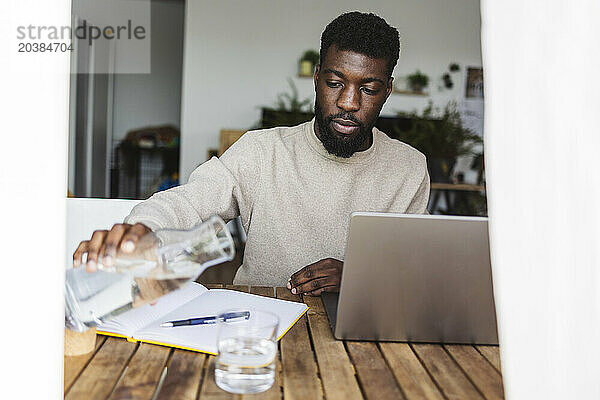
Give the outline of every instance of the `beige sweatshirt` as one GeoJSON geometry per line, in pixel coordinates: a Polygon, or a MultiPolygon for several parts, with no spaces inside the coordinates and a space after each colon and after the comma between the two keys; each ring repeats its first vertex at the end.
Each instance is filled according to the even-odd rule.
{"type": "Polygon", "coordinates": [[[305,266],[327,257],[343,260],[350,214],[355,211],[375,211],[409,213],[425,213],[429,195],[430,185],[424,154],[397,140],[391,139],[374,127],[373,131],[374,139],[371,148],[343,159],[330,154],[314,134],[314,120],[294,127],[284,127],[247,132],[219,158],[213,157],[194,170],[187,184],[157,193],[135,207],[124,222],[131,223],[142,222],[152,229],[169,228],[187,229],[216,213],[227,221],[240,215],[247,237],[243,263],[235,276],[234,283],[255,285],[284,286],[291,274],[305,266]]]}

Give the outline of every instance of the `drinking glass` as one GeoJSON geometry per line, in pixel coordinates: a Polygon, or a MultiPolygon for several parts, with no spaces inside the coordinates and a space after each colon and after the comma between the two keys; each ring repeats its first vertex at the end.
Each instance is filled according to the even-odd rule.
{"type": "Polygon", "coordinates": [[[265,311],[250,309],[231,309],[220,312],[217,320],[218,328],[218,337],[217,341],[218,353],[215,366],[215,376],[216,384],[224,390],[233,393],[243,394],[263,392],[270,388],[274,381],[277,350],[277,336],[279,320],[275,314],[265,311]],[[232,315],[240,315],[241,313],[249,316],[245,318],[228,318],[232,315]]]}

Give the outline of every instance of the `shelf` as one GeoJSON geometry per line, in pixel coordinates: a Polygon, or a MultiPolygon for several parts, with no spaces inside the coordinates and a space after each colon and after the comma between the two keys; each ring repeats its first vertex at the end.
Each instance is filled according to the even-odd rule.
{"type": "Polygon", "coordinates": [[[413,96],[426,97],[430,95],[427,93],[421,93],[410,91],[393,89],[392,92],[392,94],[408,95],[413,96]]]}
{"type": "Polygon", "coordinates": [[[432,182],[431,185],[431,190],[448,190],[463,191],[467,191],[480,192],[485,191],[485,187],[483,185],[463,184],[440,183],[436,183],[432,182]]]}

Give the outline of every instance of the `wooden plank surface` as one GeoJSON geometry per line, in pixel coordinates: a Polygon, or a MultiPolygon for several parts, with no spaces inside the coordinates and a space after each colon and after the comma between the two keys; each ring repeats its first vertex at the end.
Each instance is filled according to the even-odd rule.
{"type": "Polygon", "coordinates": [[[222,288],[223,288],[224,285],[220,284],[211,283],[207,283],[202,285],[209,289],[222,288]]]}
{"type": "Polygon", "coordinates": [[[363,398],[355,374],[355,370],[352,364],[342,341],[336,340],[333,336],[331,328],[320,297],[304,296],[303,300],[310,308],[307,315],[315,353],[325,395],[328,400],[350,400],[363,398]]]}
{"type": "Polygon", "coordinates": [[[208,399],[208,400],[217,399],[238,399],[241,397],[239,395],[235,395],[227,392],[218,387],[215,381],[215,375],[214,373],[216,356],[208,356],[208,361],[205,366],[201,389],[199,398],[203,400],[208,399]]]}
{"type": "Polygon", "coordinates": [[[181,400],[192,400],[196,399],[202,379],[205,362],[208,356],[204,354],[175,348],[167,366],[167,373],[156,399],[159,400],[178,399],[181,400]]]}
{"type": "Polygon", "coordinates": [[[441,345],[433,344],[412,344],[411,346],[426,368],[434,380],[447,398],[451,400],[479,399],[483,398],[475,387],[441,345]]]}
{"type": "Polygon", "coordinates": [[[273,287],[272,287],[251,286],[249,292],[253,294],[256,294],[262,296],[273,298],[275,297],[275,291],[273,287]]]}
{"type": "Polygon", "coordinates": [[[492,364],[497,371],[501,372],[501,362],[499,348],[498,346],[489,346],[479,345],[474,347],[492,364]]]}
{"type": "Polygon", "coordinates": [[[76,379],[105,341],[107,336],[100,335],[96,335],[96,340],[95,349],[91,352],[86,354],[75,356],[64,356],[64,385],[63,390],[65,393],[69,390],[76,379]]]}
{"type": "Polygon", "coordinates": [[[375,342],[369,342],[347,341],[346,345],[351,358],[354,364],[361,387],[365,398],[370,400],[385,399],[403,399],[404,397],[397,384],[394,376],[385,361],[375,342]]]}
{"type": "MultiPolygon", "coordinates": [[[[312,296],[307,295],[303,296],[303,298],[304,303],[309,307],[308,313],[311,314],[324,314],[325,316],[326,312],[322,301],[322,298],[319,296],[312,296]]],[[[281,289],[284,290],[286,289],[281,289]]]]}
{"type": "Polygon", "coordinates": [[[444,345],[448,352],[470,379],[472,383],[476,386],[486,399],[495,400],[499,400],[504,399],[502,380],[500,374],[473,346],[461,345],[444,345]]]}
{"type": "Polygon", "coordinates": [[[65,396],[66,399],[104,399],[109,396],[113,388],[118,381],[130,358],[136,350],[138,346],[125,340],[120,338],[108,337],[105,342],[95,355],[79,377],[72,386],[65,396]]]}
{"type": "Polygon", "coordinates": [[[151,399],[157,387],[160,378],[172,349],[167,347],[143,343],[142,342],[129,362],[128,367],[123,376],[115,388],[110,398],[111,400],[124,399],[151,399]]]}
{"type": "MultiPolygon", "coordinates": [[[[283,395],[286,400],[303,399],[319,399],[323,398],[323,393],[311,344],[308,329],[306,315],[303,315],[296,323],[286,334],[280,341],[282,367],[283,395]]],[[[277,288],[277,298],[290,301],[301,301],[300,295],[293,295],[289,290],[282,288],[277,288]]]]}
{"type": "Polygon", "coordinates": [[[225,287],[226,289],[238,291],[248,293],[249,291],[249,286],[247,285],[226,285],[225,287]]]}
{"type": "Polygon", "coordinates": [[[423,399],[442,400],[443,396],[413,351],[408,343],[400,343],[382,342],[378,344],[404,394],[407,399],[423,399]]]}
{"type": "MultiPolygon", "coordinates": [[[[67,399],[116,398],[152,399],[153,393],[157,399],[224,399],[251,400],[257,398],[270,400],[307,399],[412,399],[503,399],[503,394],[500,359],[498,346],[479,346],[360,342],[345,342],[333,339],[328,319],[320,297],[306,296],[302,300],[311,308],[281,340],[274,386],[260,395],[237,395],[228,393],[217,387],[214,378],[215,357],[195,352],[146,344],[138,345],[119,338],[98,336],[95,352],[82,356],[64,358],[64,386],[67,399]]],[[[277,298],[299,302],[300,297],[292,294],[286,288],[277,288],[277,298]]],[[[251,287],[251,293],[272,297],[275,291],[269,287],[251,287]]],[[[248,292],[249,287],[245,285],[226,285],[227,289],[248,292]]],[[[224,285],[213,285],[208,286],[216,288],[224,285]]]]}

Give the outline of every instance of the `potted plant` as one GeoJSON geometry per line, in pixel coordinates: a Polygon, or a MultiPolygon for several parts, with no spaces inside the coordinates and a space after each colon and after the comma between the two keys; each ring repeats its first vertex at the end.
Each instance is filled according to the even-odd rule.
{"type": "Polygon", "coordinates": [[[310,49],[304,52],[300,60],[300,71],[299,76],[313,76],[315,66],[319,63],[320,54],[316,50],[310,49]]]}
{"type": "Polygon", "coordinates": [[[430,177],[432,182],[448,183],[457,158],[461,156],[472,155],[477,156],[481,153],[475,151],[476,147],[483,142],[481,137],[464,127],[455,102],[449,102],[444,109],[441,116],[434,115],[434,109],[431,100],[421,114],[416,112],[408,113],[400,112],[399,116],[410,120],[410,127],[406,130],[396,129],[396,137],[414,147],[426,155],[430,177]]]}
{"type": "Polygon", "coordinates": [[[424,88],[428,85],[429,81],[429,77],[418,70],[412,74],[407,76],[408,84],[412,91],[416,93],[422,93],[424,88]]]}
{"type": "Polygon", "coordinates": [[[262,112],[261,121],[255,126],[262,129],[280,126],[293,126],[313,119],[313,106],[310,98],[300,99],[298,90],[292,79],[288,78],[288,83],[292,91],[288,92],[279,93],[273,107],[262,107],[262,112]]]}

